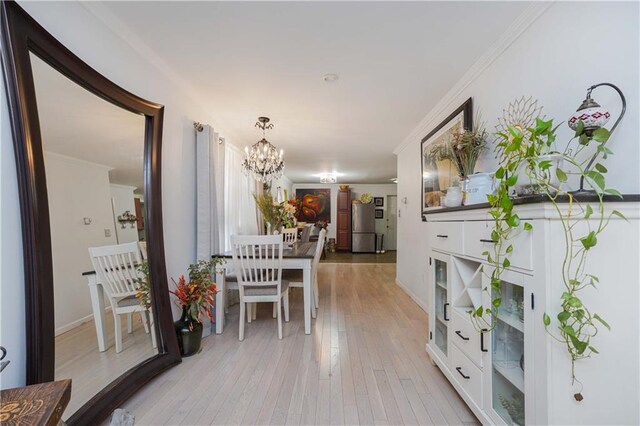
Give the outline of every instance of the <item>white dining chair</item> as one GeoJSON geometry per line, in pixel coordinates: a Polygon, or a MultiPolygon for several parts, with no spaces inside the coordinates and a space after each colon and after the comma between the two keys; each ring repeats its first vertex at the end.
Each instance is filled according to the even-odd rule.
{"type": "Polygon", "coordinates": [[[302,231],[300,241],[304,243],[309,242],[313,225],[309,224],[305,225],[302,231]]]}
{"type": "MultiPolygon", "coordinates": [[[[89,254],[95,271],[102,284],[105,293],[111,305],[115,327],[115,341],[117,354],[122,351],[122,340],[121,315],[127,315],[128,323],[128,334],[133,332],[132,313],[140,312],[146,334],[151,331],[147,320],[147,310],[141,304],[139,299],[135,297],[137,284],[136,280],[142,277],[137,269],[142,261],[138,243],[134,242],[124,244],[89,248],[89,254]]],[[[151,332],[153,348],[157,348],[155,333],[151,332]]],[[[153,318],[150,314],[151,329],[153,329],[153,318]]]]}
{"type": "Polygon", "coordinates": [[[283,227],[281,231],[283,238],[284,244],[291,245],[297,242],[297,238],[298,232],[297,228],[285,228],[283,227]]]}
{"type": "MultiPolygon", "coordinates": [[[[312,264],[311,276],[312,280],[311,287],[312,294],[311,294],[313,303],[312,316],[316,318],[316,309],[319,308],[318,272],[318,267],[324,246],[326,235],[326,229],[322,229],[319,235],[315,252],[312,264]]],[[[283,278],[289,282],[289,287],[303,287],[303,274],[302,270],[296,269],[285,269],[283,272],[283,278]]]]}
{"type": "Polygon", "coordinates": [[[239,290],[240,304],[239,327],[239,340],[244,340],[245,310],[249,311],[246,320],[251,321],[251,303],[255,309],[255,303],[268,302],[277,303],[277,316],[278,338],[282,340],[282,308],[284,307],[285,322],[289,322],[289,294],[288,290],[289,284],[286,280],[282,280],[283,235],[260,235],[258,236],[232,236],[231,240],[232,250],[232,257],[239,290]]]}

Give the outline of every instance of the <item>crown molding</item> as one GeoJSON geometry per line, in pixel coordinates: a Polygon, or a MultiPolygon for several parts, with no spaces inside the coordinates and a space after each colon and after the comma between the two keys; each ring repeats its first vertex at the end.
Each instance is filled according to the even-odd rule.
{"type": "Polygon", "coordinates": [[[430,111],[392,153],[398,155],[412,143],[421,138],[451,111],[452,107],[459,99],[468,86],[472,83],[498,58],[550,7],[555,1],[540,2],[536,1],[529,5],[511,24],[505,31],[469,69],[462,77],[430,111]]]}

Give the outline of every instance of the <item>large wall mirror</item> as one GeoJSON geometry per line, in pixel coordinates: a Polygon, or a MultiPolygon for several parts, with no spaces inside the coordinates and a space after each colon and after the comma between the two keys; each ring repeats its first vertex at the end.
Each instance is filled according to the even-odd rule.
{"type": "Polygon", "coordinates": [[[136,97],[103,77],[58,42],[13,2],[2,2],[3,67],[9,100],[19,183],[24,246],[27,350],[27,384],[72,378],[71,399],[62,418],[70,424],[93,424],[102,420],[151,378],[180,361],[169,303],[164,256],[160,183],[160,162],[163,107],[136,97]]]}

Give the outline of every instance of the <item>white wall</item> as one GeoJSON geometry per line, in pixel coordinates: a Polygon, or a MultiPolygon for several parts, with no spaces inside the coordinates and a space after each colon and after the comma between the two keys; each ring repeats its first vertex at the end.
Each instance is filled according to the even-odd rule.
{"type": "MultiPolygon", "coordinates": [[[[427,225],[421,222],[420,189],[421,177],[420,140],[452,111],[469,97],[473,97],[475,111],[481,112],[490,131],[509,102],[524,95],[536,97],[544,107],[544,114],[558,123],[565,121],[574,112],[584,98],[587,87],[600,82],[611,82],[620,86],[627,98],[627,115],[608,143],[615,155],[606,160],[609,184],[624,193],[640,193],[640,147],[638,143],[639,113],[639,22],[639,6],[637,2],[617,3],[564,3],[553,4],[492,63],[472,79],[447,102],[441,102],[411,134],[398,154],[398,203],[401,215],[398,219],[398,258],[397,279],[422,306],[426,306],[427,294],[425,277],[427,242],[425,237],[427,225]],[[595,34],[585,29],[585,23],[593,23],[595,34]]],[[[598,88],[593,95],[597,101],[611,110],[614,118],[618,115],[620,103],[615,93],[605,88],[598,88]]],[[[478,171],[492,171],[496,168],[493,156],[489,153],[479,162],[478,171]]],[[[572,134],[566,124],[561,124],[557,139],[565,144],[572,134]]]]}
{"type": "MultiPolygon", "coordinates": [[[[163,212],[166,262],[169,276],[179,276],[195,258],[195,134],[193,120],[215,123],[214,119],[193,99],[179,82],[146,59],[129,44],[126,32],[110,30],[79,2],[20,2],[21,6],[58,40],[100,73],[135,94],[165,106],[163,133],[162,176],[163,212]]],[[[6,94],[3,87],[2,136],[2,279],[0,290],[2,297],[2,345],[9,350],[12,363],[2,374],[2,388],[24,385],[25,365],[25,330],[19,325],[24,317],[24,297],[21,230],[12,140],[5,103],[6,94]]]]}
{"type": "Polygon", "coordinates": [[[295,194],[292,194],[292,190],[293,184],[291,180],[287,177],[283,175],[280,179],[273,181],[271,185],[271,193],[275,200],[278,200],[278,189],[280,192],[280,196],[284,197],[284,190],[288,190],[288,197],[290,198],[295,194]]]}
{"type": "Polygon", "coordinates": [[[108,167],[53,153],[47,152],[45,156],[45,162],[52,242],[54,281],[54,303],[56,335],[69,330],[91,319],[92,311],[89,290],[83,272],[93,270],[88,251],[89,247],[116,244],[116,236],[111,207],[111,193],[109,181],[108,167]],[[83,223],[85,216],[91,220],[89,226],[83,223]],[[107,229],[110,236],[105,235],[107,229]]]}
{"type": "MultiPolygon", "coordinates": [[[[350,184],[351,194],[352,200],[357,199],[364,193],[368,193],[375,197],[384,197],[384,207],[378,207],[385,210],[384,217],[388,214],[387,210],[387,195],[395,195],[397,192],[397,184],[350,184]]],[[[340,184],[303,184],[293,183],[292,192],[291,196],[295,195],[296,189],[327,188],[331,188],[331,222],[328,229],[327,238],[336,238],[337,202],[337,196],[340,184]]],[[[386,240],[386,220],[376,220],[376,233],[385,235],[386,240]]]]}
{"type": "Polygon", "coordinates": [[[130,224],[126,224],[124,228],[117,222],[117,217],[123,214],[127,210],[133,214],[135,214],[134,191],[137,187],[115,184],[111,184],[110,188],[114,217],[116,231],[118,240],[118,244],[121,244],[138,241],[138,234],[137,223],[134,222],[133,229],[130,224]]]}

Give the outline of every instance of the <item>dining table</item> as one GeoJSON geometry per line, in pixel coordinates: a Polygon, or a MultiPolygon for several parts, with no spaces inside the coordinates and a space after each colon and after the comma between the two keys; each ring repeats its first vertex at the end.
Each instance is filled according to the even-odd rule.
{"type": "MultiPolygon", "coordinates": [[[[303,276],[304,329],[306,334],[311,334],[312,287],[311,283],[312,277],[311,270],[317,244],[317,242],[297,242],[284,247],[282,261],[282,269],[302,270],[303,276]]],[[[220,334],[224,331],[225,313],[225,299],[226,293],[225,276],[233,270],[232,253],[230,250],[212,257],[226,258],[227,261],[222,267],[218,268],[216,275],[216,282],[218,289],[215,299],[215,308],[216,334],[220,334]]]]}

